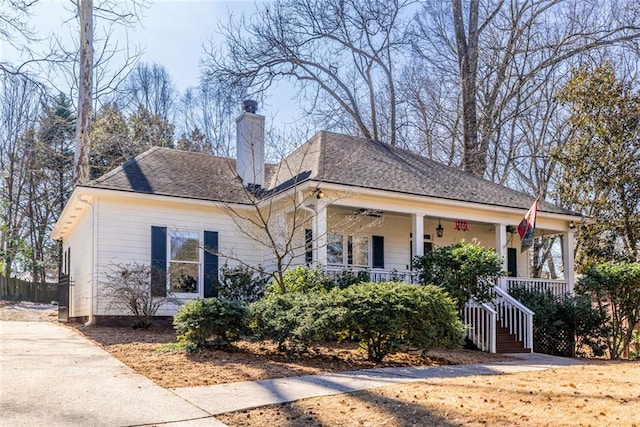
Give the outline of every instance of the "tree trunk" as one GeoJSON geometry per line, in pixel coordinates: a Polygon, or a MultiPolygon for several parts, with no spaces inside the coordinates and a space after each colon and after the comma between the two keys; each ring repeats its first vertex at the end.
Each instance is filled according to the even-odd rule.
{"type": "Polygon", "coordinates": [[[74,166],[75,184],[83,184],[88,182],[90,178],[89,173],[89,158],[92,103],[93,69],[93,0],[80,0],[80,7],[81,38],[80,51],[79,78],[79,90],[78,113],[76,124],[76,145],[74,166]]]}
{"type": "Polygon", "coordinates": [[[479,4],[478,0],[471,0],[469,6],[468,32],[465,32],[465,28],[463,16],[462,0],[452,0],[452,7],[460,78],[462,97],[463,134],[464,144],[463,169],[478,176],[483,176],[486,168],[486,153],[481,150],[478,144],[478,129],[476,105],[477,99],[477,86],[476,79],[477,75],[478,43],[478,14],[479,4]]]}

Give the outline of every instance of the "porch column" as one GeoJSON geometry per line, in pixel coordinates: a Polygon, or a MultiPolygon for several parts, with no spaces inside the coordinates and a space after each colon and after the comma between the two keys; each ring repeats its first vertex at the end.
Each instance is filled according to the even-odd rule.
{"type": "Polygon", "coordinates": [[[314,206],[315,214],[312,220],[313,244],[313,257],[315,265],[325,267],[327,264],[327,204],[320,201],[314,206]]]}
{"type": "Polygon", "coordinates": [[[574,230],[567,230],[563,235],[563,261],[564,277],[570,290],[573,291],[574,281],[575,280],[574,273],[574,230]]]}
{"type": "Polygon", "coordinates": [[[412,223],[412,240],[413,256],[420,256],[424,255],[424,247],[423,243],[424,239],[424,215],[420,214],[413,214],[412,223]]]}
{"type": "Polygon", "coordinates": [[[494,224],[495,228],[495,243],[496,251],[502,259],[502,270],[507,272],[508,266],[507,246],[506,229],[506,224],[494,224]]]}

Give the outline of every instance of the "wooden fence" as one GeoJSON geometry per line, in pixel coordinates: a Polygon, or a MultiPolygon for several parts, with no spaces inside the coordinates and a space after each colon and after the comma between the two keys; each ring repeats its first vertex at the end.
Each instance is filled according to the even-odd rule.
{"type": "Polygon", "coordinates": [[[28,301],[42,303],[50,303],[53,301],[57,301],[58,297],[57,283],[34,283],[13,278],[7,278],[0,276],[0,299],[28,301]]]}

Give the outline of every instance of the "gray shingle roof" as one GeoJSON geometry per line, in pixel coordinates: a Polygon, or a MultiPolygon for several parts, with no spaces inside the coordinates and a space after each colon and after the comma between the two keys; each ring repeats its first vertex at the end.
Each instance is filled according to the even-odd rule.
{"type": "Polygon", "coordinates": [[[181,151],[158,147],[154,147],[99,178],[91,182],[86,186],[131,192],[230,202],[247,202],[246,194],[235,174],[235,163],[233,159],[218,157],[206,154],[181,151]]]}
{"type": "MultiPolygon", "coordinates": [[[[534,201],[532,197],[465,172],[428,159],[406,150],[375,141],[328,132],[320,132],[276,165],[267,165],[268,190],[279,190],[290,187],[294,183],[309,180],[430,197],[489,205],[528,209],[534,201]]],[[[245,192],[235,174],[235,160],[198,153],[192,153],[160,148],[153,148],[93,182],[89,186],[109,189],[210,200],[244,203],[248,201],[245,192]]],[[[575,213],[546,202],[540,202],[539,209],[546,212],[575,215],[575,213]]]]}

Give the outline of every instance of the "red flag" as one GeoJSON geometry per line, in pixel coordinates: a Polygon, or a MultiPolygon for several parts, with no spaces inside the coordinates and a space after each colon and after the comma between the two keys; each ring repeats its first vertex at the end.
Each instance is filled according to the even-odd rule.
{"type": "Polygon", "coordinates": [[[538,206],[538,200],[537,198],[520,223],[518,227],[518,233],[521,239],[521,252],[525,251],[533,245],[534,236],[538,206]]]}

